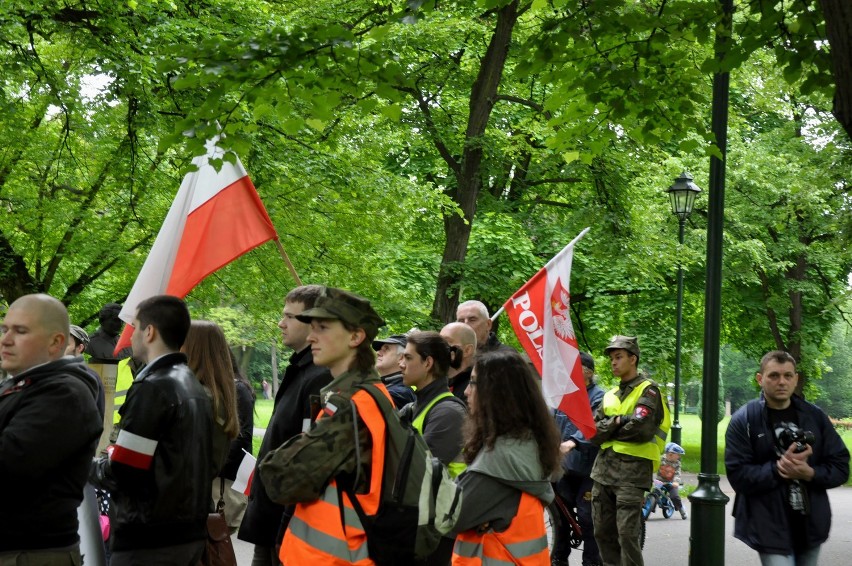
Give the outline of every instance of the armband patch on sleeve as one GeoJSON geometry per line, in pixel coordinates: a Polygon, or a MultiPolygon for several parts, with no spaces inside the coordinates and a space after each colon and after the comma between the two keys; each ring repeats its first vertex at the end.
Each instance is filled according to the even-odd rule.
{"type": "Polygon", "coordinates": [[[158,444],[158,441],[134,434],[124,429],[119,432],[114,449],[110,456],[110,461],[119,463],[143,470],[151,469],[153,457],[158,444]]]}
{"type": "Polygon", "coordinates": [[[650,412],[649,408],[642,405],[637,405],[634,411],[633,417],[640,419],[646,417],[650,412]]]}

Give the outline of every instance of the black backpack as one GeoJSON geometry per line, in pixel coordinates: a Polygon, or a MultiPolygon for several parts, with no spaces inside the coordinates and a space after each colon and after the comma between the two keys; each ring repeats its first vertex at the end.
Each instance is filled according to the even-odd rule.
{"type": "MultiPolygon", "coordinates": [[[[382,413],[386,427],[384,470],[379,506],[375,515],[367,515],[348,485],[343,487],[359,517],[366,533],[369,556],[379,566],[394,566],[425,558],[437,548],[442,536],[451,530],[457,521],[461,506],[461,491],[449,476],[443,464],[431,454],[422,436],[411,426],[402,422],[390,401],[377,387],[367,384],[356,386],[371,395],[382,413]]],[[[357,439],[358,417],[355,421],[357,439]]]]}

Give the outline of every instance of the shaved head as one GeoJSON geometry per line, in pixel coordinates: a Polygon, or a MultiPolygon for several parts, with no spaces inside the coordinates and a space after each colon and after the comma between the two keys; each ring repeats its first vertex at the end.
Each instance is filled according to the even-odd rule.
{"type": "Polygon", "coordinates": [[[66,308],[63,303],[53,297],[46,294],[33,294],[22,296],[11,304],[9,311],[16,307],[29,310],[39,321],[43,327],[50,332],[58,332],[63,334],[67,341],[70,330],[70,319],[66,308]]]}
{"type": "Polygon", "coordinates": [[[59,359],[64,355],[69,338],[69,317],[65,307],[59,300],[44,294],[24,295],[11,304],[0,328],[0,357],[2,368],[13,376],[39,365],[59,359]]]}
{"type": "Polygon", "coordinates": [[[440,334],[446,341],[449,345],[459,347],[462,352],[462,362],[460,367],[456,368],[450,368],[448,375],[451,378],[472,366],[475,357],[478,339],[476,333],[473,328],[466,324],[461,322],[453,322],[444,326],[440,332],[440,334]]]}
{"type": "Polygon", "coordinates": [[[464,323],[458,322],[453,322],[444,326],[440,333],[448,342],[459,346],[470,345],[476,345],[477,341],[477,337],[475,332],[471,327],[464,323]]]}

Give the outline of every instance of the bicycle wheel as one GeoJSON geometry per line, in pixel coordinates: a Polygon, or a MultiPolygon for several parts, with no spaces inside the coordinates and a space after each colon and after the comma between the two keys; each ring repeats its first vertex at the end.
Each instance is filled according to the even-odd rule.
{"type": "Polygon", "coordinates": [[[654,511],[656,507],[657,503],[657,496],[653,493],[648,493],[645,498],[642,510],[642,514],[643,520],[647,519],[654,511]]]}
{"type": "Polygon", "coordinates": [[[646,540],[646,522],[644,518],[643,518],[641,522],[640,533],[640,539],[639,541],[640,549],[644,549],[644,545],[646,540]]]}
{"type": "Polygon", "coordinates": [[[662,513],[664,518],[668,519],[673,515],[674,511],[674,506],[672,502],[669,498],[664,498],[660,505],[662,513]]]}
{"type": "Polygon", "coordinates": [[[549,554],[552,554],[555,543],[559,536],[560,530],[559,512],[554,502],[544,508],[544,520],[547,539],[547,545],[549,554]]]}

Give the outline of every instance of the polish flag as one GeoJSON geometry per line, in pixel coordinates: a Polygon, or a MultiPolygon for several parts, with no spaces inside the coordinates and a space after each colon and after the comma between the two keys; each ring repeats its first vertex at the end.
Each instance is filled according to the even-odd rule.
{"type": "Polygon", "coordinates": [[[256,467],[257,459],[250,453],[243,449],[245,455],[239,467],[234,481],[231,488],[236,491],[244,494],[248,496],[250,494],[252,482],[256,467]]]}
{"type": "Polygon", "coordinates": [[[588,440],[595,436],[596,430],[587,394],[577,342],[570,316],[570,296],[569,287],[574,245],[590,230],[586,229],[553,258],[506,302],[503,307],[521,344],[542,377],[542,390],[548,406],[558,409],[567,415],[588,440]]]}
{"type": "MultiPolygon", "coordinates": [[[[147,258],[118,316],[125,322],[132,323],[138,303],[152,296],[166,294],[183,298],[204,278],[245,253],[270,240],[279,240],[276,231],[252,183],[238,158],[233,164],[223,160],[219,172],[208,161],[223,158],[225,152],[216,145],[216,139],[207,143],[207,154],[192,160],[198,169],[186,175],[147,258]]],[[[127,325],[115,347],[115,354],[129,346],[133,328],[127,325]]]]}

